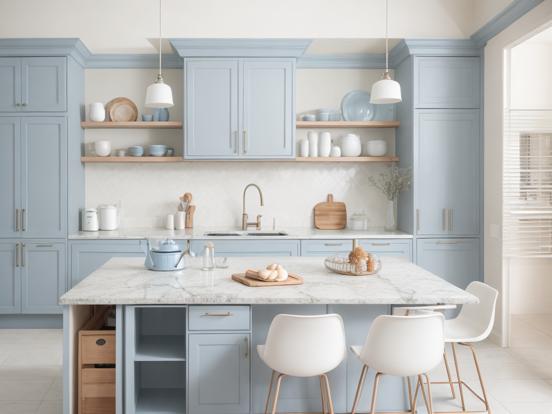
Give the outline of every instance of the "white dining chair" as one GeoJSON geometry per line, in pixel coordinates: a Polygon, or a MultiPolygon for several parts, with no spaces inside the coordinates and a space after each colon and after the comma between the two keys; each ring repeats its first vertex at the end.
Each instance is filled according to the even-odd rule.
{"type": "MultiPolygon", "coordinates": [[[[451,389],[452,398],[456,398],[454,386],[458,386],[460,396],[462,412],[466,410],[464,387],[483,403],[488,414],[492,413],[486,389],[474,344],[483,341],[488,338],[494,325],[496,304],[498,296],[498,291],[485,283],[474,281],[469,284],[465,290],[478,298],[478,303],[463,305],[458,315],[454,318],[445,320],[445,342],[451,344],[456,375],[456,381],[452,380],[445,350],[443,355],[448,381],[433,382],[433,384],[448,384],[451,389]],[[461,378],[457,355],[456,344],[469,348],[474,362],[480,385],[482,396],[478,393],[464,381],[461,378]]],[[[413,314],[440,311],[456,307],[453,305],[440,305],[436,306],[408,307],[399,308],[400,313],[413,314]]]]}
{"type": "Polygon", "coordinates": [[[429,414],[433,412],[431,391],[428,372],[438,365],[442,357],[444,348],[444,318],[439,312],[409,316],[382,315],[376,318],[373,322],[363,346],[352,346],[351,350],[362,361],[363,365],[356,391],[351,413],[355,414],[361,395],[368,369],[372,368],[376,373],[373,386],[370,413],[374,414],[376,409],[378,387],[381,375],[390,375],[404,377],[408,379],[409,400],[413,414],[416,410],[416,403],[420,389],[429,414]],[[414,398],[411,394],[410,376],[417,376],[414,398]]]}
{"type": "Polygon", "coordinates": [[[297,315],[279,314],[273,319],[268,332],[265,344],[256,346],[258,353],[262,361],[272,370],[272,374],[265,407],[265,413],[268,413],[272,391],[275,383],[275,388],[272,406],[272,414],[276,413],[277,405],[282,381],[286,376],[303,377],[313,377],[318,376],[320,381],[322,408],[323,413],[328,412],[334,414],[334,410],[329,381],[326,374],[338,366],[346,358],[346,341],[343,321],[340,315],[336,314],[312,315],[297,315]]]}

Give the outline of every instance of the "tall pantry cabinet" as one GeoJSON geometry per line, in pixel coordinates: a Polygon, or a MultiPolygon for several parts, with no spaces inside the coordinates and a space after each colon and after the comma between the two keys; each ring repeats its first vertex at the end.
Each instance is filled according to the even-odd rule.
{"type": "Polygon", "coordinates": [[[79,160],[82,137],[80,126],[80,112],[84,97],[83,88],[84,70],[76,52],[80,42],[73,39],[24,39],[0,40],[0,144],[3,149],[0,154],[0,270],[0,324],[7,321],[6,313],[24,320],[43,314],[61,314],[58,298],[67,289],[66,252],[66,240],[68,232],[78,225],[78,206],[69,201],[69,188],[77,190],[71,197],[80,197],[83,173],[79,160]]]}

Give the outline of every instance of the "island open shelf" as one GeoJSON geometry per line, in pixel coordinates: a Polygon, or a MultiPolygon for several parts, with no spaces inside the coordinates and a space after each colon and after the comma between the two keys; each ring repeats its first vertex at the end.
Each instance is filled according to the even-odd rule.
{"type": "Polygon", "coordinates": [[[157,121],[147,122],[143,121],[123,122],[103,121],[105,122],[83,121],[80,126],[84,129],[181,129],[183,124],[177,121],[157,121]]]}

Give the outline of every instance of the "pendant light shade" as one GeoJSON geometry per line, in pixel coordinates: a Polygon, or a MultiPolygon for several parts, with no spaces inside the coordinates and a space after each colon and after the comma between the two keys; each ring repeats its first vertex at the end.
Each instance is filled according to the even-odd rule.
{"type": "Polygon", "coordinates": [[[371,98],[370,100],[372,104],[392,104],[402,102],[401,89],[400,84],[392,79],[389,72],[388,63],[389,56],[388,43],[388,18],[389,14],[388,7],[388,0],[386,0],[386,22],[385,45],[386,50],[385,54],[386,60],[386,67],[382,79],[373,84],[371,92],[371,98]]]}
{"type": "Polygon", "coordinates": [[[159,0],[159,72],[156,81],[147,87],[146,93],[145,106],[149,108],[165,108],[174,106],[172,94],[172,91],[169,85],[165,84],[162,75],[162,27],[161,23],[162,9],[162,0],[159,0]]]}

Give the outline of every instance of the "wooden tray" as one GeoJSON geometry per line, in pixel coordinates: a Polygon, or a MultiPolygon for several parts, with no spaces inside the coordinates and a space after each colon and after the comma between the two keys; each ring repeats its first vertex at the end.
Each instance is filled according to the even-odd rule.
{"type": "Polygon", "coordinates": [[[244,273],[239,273],[237,274],[233,274],[232,277],[233,280],[243,284],[250,287],[260,287],[279,286],[296,285],[300,285],[304,283],[304,281],[302,277],[293,273],[289,273],[287,281],[274,281],[268,282],[247,278],[244,273]]]}
{"type": "Polygon", "coordinates": [[[346,205],[342,202],[334,202],[332,194],[328,194],[326,202],[318,203],[314,208],[314,224],[315,228],[325,230],[332,230],[343,229],[346,227],[347,221],[346,205]]]}

